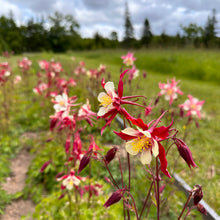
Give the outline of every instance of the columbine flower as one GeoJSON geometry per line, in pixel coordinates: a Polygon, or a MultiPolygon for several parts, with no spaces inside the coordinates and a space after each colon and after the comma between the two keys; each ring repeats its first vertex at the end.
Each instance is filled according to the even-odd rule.
{"type": "Polygon", "coordinates": [[[133,57],[133,54],[135,53],[132,53],[128,52],[127,55],[120,57],[123,59],[123,63],[127,66],[132,66],[134,62],[132,62],[136,60],[137,59],[133,57]]]}
{"type": "Polygon", "coordinates": [[[138,77],[139,73],[139,72],[138,68],[137,70],[134,64],[132,67],[128,72],[129,77],[128,80],[130,84],[131,82],[131,81],[137,77],[138,77]]]}
{"type": "Polygon", "coordinates": [[[93,195],[97,196],[101,194],[102,192],[102,190],[101,190],[103,186],[99,184],[95,183],[97,184],[85,186],[83,187],[84,191],[89,193],[89,195],[90,199],[92,196],[93,195]]]}
{"type": "Polygon", "coordinates": [[[109,112],[110,111],[115,108],[113,105],[114,101],[119,98],[115,91],[114,84],[113,82],[108,82],[104,85],[104,89],[105,89],[107,93],[103,92],[101,92],[98,96],[98,100],[101,104],[99,105],[102,105],[99,110],[97,114],[98,116],[102,116],[109,112]]]}
{"type": "Polygon", "coordinates": [[[158,96],[165,95],[165,100],[168,100],[170,105],[172,104],[173,100],[177,99],[178,95],[178,94],[183,95],[183,93],[179,88],[177,85],[179,82],[180,81],[175,81],[175,78],[171,80],[171,84],[168,79],[167,84],[165,83],[159,83],[159,87],[161,90],[161,91],[158,95],[158,96]]]}
{"type": "Polygon", "coordinates": [[[102,64],[100,64],[98,68],[98,71],[103,73],[104,71],[105,73],[106,67],[106,66],[102,64]]]}
{"type": "Polygon", "coordinates": [[[22,60],[23,61],[20,61],[18,65],[21,69],[22,68],[23,71],[28,70],[29,70],[29,69],[32,64],[32,62],[26,57],[25,56],[22,60]]]}
{"type": "Polygon", "coordinates": [[[14,84],[18,84],[21,80],[22,79],[20,75],[16,75],[14,79],[14,84]]]}
{"type": "Polygon", "coordinates": [[[96,117],[96,113],[91,111],[91,104],[90,106],[89,101],[87,98],[87,103],[82,106],[81,107],[78,112],[78,118],[79,120],[84,119],[92,126],[92,120],[90,120],[94,118],[95,115],[96,117]]]}
{"type": "Polygon", "coordinates": [[[66,93],[61,94],[63,95],[57,95],[55,98],[55,103],[57,103],[53,106],[56,112],[65,111],[67,110],[68,106],[68,97],[66,93]]]}
{"type": "Polygon", "coordinates": [[[90,143],[89,150],[97,151],[101,150],[95,142],[94,136],[92,135],[91,134],[91,139],[90,143]]]}
{"type": "Polygon", "coordinates": [[[118,90],[117,94],[115,90],[114,84],[113,82],[109,82],[105,83],[102,79],[102,85],[106,92],[101,92],[98,96],[98,100],[101,104],[100,103],[101,106],[97,114],[99,119],[99,117],[104,118],[107,120],[106,125],[102,128],[101,133],[102,133],[105,127],[108,126],[118,113],[122,115],[128,120],[133,117],[129,115],[129,114],[125,109],[121,107],[121,105],[126,104],[136,105],[138,106],[145,107],[141,105],[134,102],[138,100],[137,98],[135,101],[127,101],[126,99],[141,97],[145,97],[143,96],[124,96],[123,98],[123,81],[122,81],[124,76],[128,71],[129,70],[125,70],[120,76],[120,78],[118,86],[118,90]]]}
{"type": "Polygon", "coordinates": [[[199,119],[201,118],[201,114],[200,112],[205,101],[204,100],[202,101],[197,100],[199,99],[192,97],[194,96],[188,95],[189,100],[188,98],[183,104],[179,105],[179,107],[186,111],[187,111],[187,116],[196,115],[199,119]]]}
{"type": "Polygon", "coordinates": [[[76,176],[74,171],[71,171],[69,175],[64,175],[63,177],[59,178],[57,178],[58,181],[62,181],[62,182],[61,188],[63,189],[67,189],[69,190],[73,189],[74,185],[75,187],[79,186],[79,185],[81,181],[82,180],[86,179],[79,176],[76,176]]]}
{"type": "Polygon", "coordinates": [[[59,72],[63,71],[61,63],[57,62],[51,62],[51,67],[52,71],[54,71],[56,73],[61,73],[59,72]]]}
{"type": "Polygon", "coordinates": [[[50,63],[49,62],[45,60],[42,60],[38,62],[39,65],[42,70],[44,70],[48,71],[49,69],[50,63]]]}
{"type": "Polygon", "coordinates": [[[167,162],[166,157],[165,150],[161,143],[160,142],[169,138],[170,127],[172,126],[172,123],[167,127],[162,126],[157,128],[156,127],[162,117],[164,116],[165,112],[154,122],[154,123],[150,128],[149,126],[153,123],[146,124],[141,120],[143,119],[130,119],[133,124],[139,127],[136,129],[129,127],[119,132],[114,131],[118,136],[127,141],[125,145],[126,150],[129,154],[134,155],[140,155],[140,159],[142,164],[150,164],[152,158],[152,154],[156,157],[158,156],[160,160],[161,164],[161,171],[170,178],[170,174],[167,170],[167,162]]]}

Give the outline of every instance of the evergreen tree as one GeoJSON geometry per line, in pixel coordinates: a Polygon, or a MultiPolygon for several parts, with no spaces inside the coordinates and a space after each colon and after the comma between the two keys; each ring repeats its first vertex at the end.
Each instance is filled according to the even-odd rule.
{"type": "Polygon", "coordinates": [[[134,39],[134,31],[133,27],[130,17],[130,15],[127,1],[125,4],[125,34],[123,42],[123,46],[127,47],[131,47],[133,43],[134,39]]]}
{"type": "Polygon", "coordinates": [[[212,17],[208,16],[207,22],[204,29],[203,41],[206,47],[209,47],[211,42],[214,43],[214,42],[216,38],[216,26],[217,22],[216,17],[216,11],[214,8],[212,11],[212,17]]]}
{"type": "Polygon", "coordinates": [[[141,39],[141,44],[147,47],[148,47],[152,39],[152,35],[153,37],[151,30],[150,24],[147,18],[146,17],[144,24],[143,31],[141,39]]]}

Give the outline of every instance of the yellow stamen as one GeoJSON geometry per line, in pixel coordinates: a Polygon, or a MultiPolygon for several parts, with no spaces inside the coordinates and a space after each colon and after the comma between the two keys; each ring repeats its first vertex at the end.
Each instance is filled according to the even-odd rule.
{"type": "Polygon", "coordinates": [[[101,100],[101,104],[99,104],[104,106],[102,107],[106,107],[112,103],[113,101],[110,96],[106,95],[100,98],[101,100]]]}
{"type": "Polygon", "coordinates": [[[73,181],[74,180],[70,179],[68,184],[71,186],[73,185],[73,181]]]}
{"type": "Polygon", "coordinates": [[[172,89],[169,89],[166,91],[168,95],[172,95],[173,92],[172,89]]]}
{"type": "Polygon", "coordinates": [[[128,66],[132,65],[132,60],[131,59],[127,59],[126,63],[128,64],[126,65],[130,65],[128,66]]]}
{"type": "Polygon", "coordinates": [[[64,101],[60,101],[59,104],[61,106],[65,106],[65,102],[64,101]]]}
{"type": "Polygon", "coordinates": [[[192,110],[197,109],[197,105],[196,104],[192,104],[191,107],[191,109],[194,109],[192,110]]]}
{"type": "Polygon", "coordinates": [[[145,150],[151,147],[152,144],[151,143],[150,138],[149,138],[145,136],[141,136],[143,137],[139,137],[135,139],[132,143],[132,149],[137,152],[142,152],[142,150],[145,150]]]}

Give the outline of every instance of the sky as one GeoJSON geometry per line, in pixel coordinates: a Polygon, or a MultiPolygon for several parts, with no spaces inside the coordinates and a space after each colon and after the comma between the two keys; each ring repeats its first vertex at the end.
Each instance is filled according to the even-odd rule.
{"type": "MultiPolygon", "coordinates": [[[[110,37],[111,31],[116,31],[120,40],[124,35],[124,30],[125,0],[0,0],[0,16],[2,15],[9,16],[9,10],[13,12],[15,20],[18,25],[25,24],[31,17],[38,18],[43,15],[47,18],[48,16],[53,14],[56,11],[66,14],[72,14],[79,24],[80,28],[79,31],[82,37],[93,37],[96,31],[105,37],[110,37]]],[[[130,14],[130,18],[133,25],[136,38],[140,38],[142,33],[144,20],[147,18],[150,23],[153,35],[159,35],[163,32],[169,35],[175,35],[179,32],[181,35],[181,30],[180,25],[187,26],[191,23],[204,27],[208,17],[212,15],[212,9],[216,8],[216,17],[218,22],[217,27],[219,27],[219,36],[220,34],[220,0],[127,0],[130,14]]]]}

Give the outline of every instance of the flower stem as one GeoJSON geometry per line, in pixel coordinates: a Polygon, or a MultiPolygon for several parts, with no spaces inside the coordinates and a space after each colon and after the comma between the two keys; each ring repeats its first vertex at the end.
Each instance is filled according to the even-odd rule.
{"type": "Polygon", "coordinates": [[[180,214],[178,218],[178,220],[180,220],[180,219],[182,216],[187,206],[191,199],[192,193],[191,191],[186,202],[183,209],[180,214]]]}
{"type": "Polygon", "coordinates": [[[108,169],[108,171],[113,182],[118,189],[119,189],[119,187],[117,183],[112,175],[112,174],[106,162],[103,163],[105,164],[107,171],[108,169]]]}
{"type": "Polygon", "coordinates": [[[130,192],[127,192],[130,197],[131,197],[133,204],[135,213],[137,220],[139,220],[137,209],[134,198],[133,197],[130,192]]]}
{"type": "Polygon", "coordinates": [[[157,190],[156,189],[157,193],[157,197],[156,195],[157,201],[157,220],[161,219],[160,218],[160,199],[159,184],[160,179],[159,176],[159,170],[158,157],[156,157],[156,176],[157,190]]]}
{"type": "Polygon", "coordinates": [[[150,195],[151,189],[152,191],[153,182],[153,180],[148,191],[148,193],[145,200],[143,207],[140,214],[139,219],[141,219],[143,213],[145,208],[146,208],[147,203],[150,195]]]}
{"type": "Polygon", "coordinates": [[[130,161],[130,156],[128,152],[127,154],[128,168],[129,180],[128,185],[128,189],[130,192],[131,178],[131,174],[130,161]]]}
{"type": "Polygon", "coordinates": [[[124,183],[123,176],[123,172],[121,162],[120,157],[117,153],[117,155],[119,162],[119,167],[121,175],[121,178],[122,188],[124,188],[124,183]]]}

